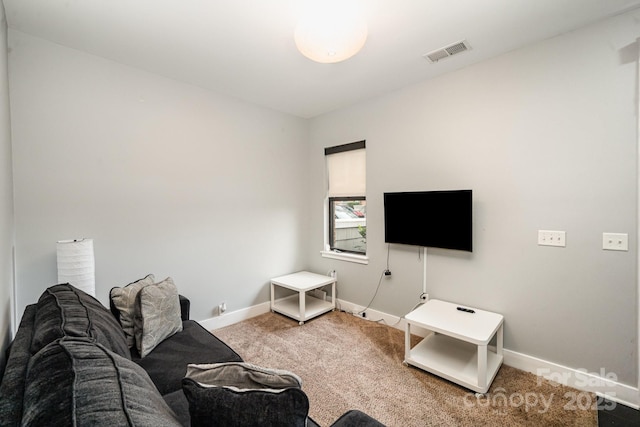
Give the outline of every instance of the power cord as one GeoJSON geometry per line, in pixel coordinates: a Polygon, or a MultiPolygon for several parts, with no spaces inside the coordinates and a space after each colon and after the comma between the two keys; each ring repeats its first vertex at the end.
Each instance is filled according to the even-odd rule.
{"type": "MultiPolygon", "coordinates": [[[[353,311],[349,311],[338,308],[338,310],[355,316],[361,317],[368,310],[375,299],[379,291],[382,281],[385,276],[390,276],[391,272],[389,267],[390,249],[390,243],[387,243],[387,249],[386,268],[381,274],[375,292],[373,296],[365,308],[357,312],[353,311]]],[[[387,324],[384,318],[376,320],[371,320],[372,322],[381,323],[393,327],[400,323],[405,317],[405,315],[403,315],[394,323],[390,325],[387,324]]],[[[426,294],[421,294],[419,298],[421,300],[408,311],[411,312],[421,305],[423,305],[425,302],[423,298],[426,294]]],[[[420,259],[420,252],[417,253],[420,259]]]]}
{"type": "Polygon", "coordinates": [[[362,315],[366,310],[370,308],[371,305],[375,299],[379,291],[382,281],[382,279],[386,276],[390,276],[391,272],[389,268],[390,245],[388,242],[387,247],[387,257],[386,268],[382,273],[380,276],[376,290],[372,298],[369,302],[365,308],[356,313],[358,315],[362,315]]]}
{"type": "MultiPolygon", "coordinates": [[[[374,322],[383,324],[391,327],[395,327],[397,325],[404,319],[406,315],[402,315],[396,322],[392,324],[387,324],[387,323],[384,318],[378,320],[372,321],[374,322]]],[[[424,304],[424,302],[420,302],[415,305],[409,311],[409,313],[416,309],[419,306],[424,304]]]]}
{"type": "Polygon", "coordinates": [[[386,274],[386,271],[388,271],[388,270],[384,270],[380,276],[376,290],[372,298],[364,309],[361,310],[354,314],[360,315],[366,311],[368,309],[369,309],[372,303],[375,299],[377,295],[381,285],[382,280],[386,274]]]}
{"type": "Polygon", "coordinates": [[[389,264],[390,248],[390,243],[388,243],[387,248],[387,255],[386,264],[386,268],[384,272],[385,275],[390,276],[391,274],[391,272],[389,268],[389,264]]]}

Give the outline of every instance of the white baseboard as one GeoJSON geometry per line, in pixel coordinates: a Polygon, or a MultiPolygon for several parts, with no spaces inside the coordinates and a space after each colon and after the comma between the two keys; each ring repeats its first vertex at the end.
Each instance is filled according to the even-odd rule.
{"type": "Polygon", "coordinates": [[[263,303],[246,308],[230,312],[227,312],[221,315],[200,321],[197,322],[205,328],[210,331],[234,324],[268,312],[270,311],[270,302],[263,303]]]}
{"type": "Polygon", "coordinates": [[[583,369],[575,369],[510,350],[504,349],[504,364],[534,374],[538,376],[582,391],[591,392],[615,402],[637,409],[640,407],[640,398],[639,389],[619,382],[614,374],[605,372],[591,373],[583,369]]]}
{"type": "MultiPolygon", "coordinates": [[[[590,373],[585,370],[568,367],[504,348],[504,364],[536,375],[540,377],[566,385],[582,391],[591,392],[610,400],[636,409],[640,409],[640,392],[638,388],[618,382],[614,374],[604,372],[596,373],[590,373]]],[[[212,330],[233,324],[270,311],[270,303],[266,302],[251,307],[231,312],[199,322],[206,330],[212,330]]],[[[394,316],[368,307],[365,317],[358,315],[365,307],[337,298],[337,308],[368,320],[382,323],[401,330],[405,330],[406,322],[403,317],[394,316]]],[[[412,327],[411,332],[420,336],[425,336],[430,331],[412,327]]]]}

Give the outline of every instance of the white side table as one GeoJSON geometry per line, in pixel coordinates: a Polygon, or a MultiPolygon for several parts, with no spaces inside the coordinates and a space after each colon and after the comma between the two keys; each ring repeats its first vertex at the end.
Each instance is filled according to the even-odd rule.
{"type": "Polygon", "coordinates": [[[437,300],[429,300],[428,302],[406,315],[405,348],[405,363],[421,368],[479,393],[487,392],[503,360],[503,315],[437,300]],[[412,324],[433,332],[414,347],[410,348],[410,331],[412,324]],[[488,344],[496,335],[496,351],[488,351],[488,344]],[[460,311],[459,307],[473,311],[460,311]]]}
{"type": "Polygon", "coordinates": [[[298,320],[300,325],[303,325],[305,321],[322,314],[335,309],[335,293],[336,280],[334,277],[326,276],[305,271],[299,272],[271,279],[271,311],[280,313],[298,320]],[[322,300],[306,294],[306,292],[312,290],[322,287],[328,285],[332,285],[331,294],[331,302],[322,300]],[[286,288],[298,292],[296,294],[283,298],[275,300],[275,286],[286,288]]]}

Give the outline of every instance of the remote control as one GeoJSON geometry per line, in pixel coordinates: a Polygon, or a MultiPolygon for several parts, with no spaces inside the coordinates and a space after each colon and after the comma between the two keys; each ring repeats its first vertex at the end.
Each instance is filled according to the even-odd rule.
{"type": "Polygon", "coordinates": [[[475,311],[471,309],[462,307],[458,306],[460,307],[457,307],[457,310],[469,313],[475,313],[475,311]]]}

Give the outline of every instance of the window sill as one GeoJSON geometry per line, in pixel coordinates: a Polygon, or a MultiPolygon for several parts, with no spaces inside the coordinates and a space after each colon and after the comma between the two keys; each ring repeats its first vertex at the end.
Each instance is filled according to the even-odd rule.
{"type": "Polygon", "coordinates": [[[362,255],[344,252],[325,251],[321,251],[322,257],[340,260],[350,262],[362,264],[368,264],[369,259],[366,255],[362,255]]]}

